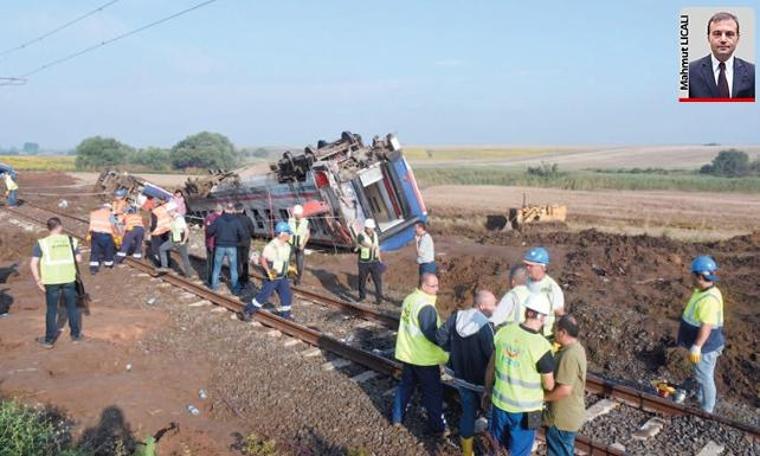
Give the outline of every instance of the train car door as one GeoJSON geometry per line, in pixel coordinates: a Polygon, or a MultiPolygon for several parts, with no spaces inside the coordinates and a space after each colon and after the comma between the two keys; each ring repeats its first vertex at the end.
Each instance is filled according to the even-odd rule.
{"type": "Polygon", "coordinates": [[[381,163],[369,168],[360,173],[359,176],[365,199],[369,205],[369,209],[376,221],[381,232],[390,228],[403,221],[403,214],[392,186],[384,174],[381,163]]]}

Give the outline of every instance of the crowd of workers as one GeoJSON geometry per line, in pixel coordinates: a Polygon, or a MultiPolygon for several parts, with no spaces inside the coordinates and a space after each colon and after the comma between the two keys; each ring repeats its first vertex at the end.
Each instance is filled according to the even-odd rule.
{"type": "MultiPolygon", "coordinates": [[[[444,323],[435,305],[439,286],[433,239],[422,221],[414,226],[420,285],[403,300],[394,357],[402,363],[402,375],[394,398],[391,416],[394,425],[401,425],[414,391],[419,388],[431,432],[447,434],[447,426],[442,412],[443,390],[441,366],[450,373],[461,397],[462,411],[459,426],[463,454],[472,456],[476,417],[481,412],[488,417],[490,440],[508,448],[512,456],[531,453],[537,430],[544,425],[549,455],[573,455],[575,435],[584,422],[584,392],[587,364],[577,319],[566,312],[562,288],[547,273],[551,255],[544,247],[530,248],[508,274],[509,290],[499,301],[490,290],[478,290],[470,307],[456,310],[444,323]]],[[[141,259],[144,237],[150,235],[148,254],[160,272],[167,272],[169,251],[179,252],[184,276],[193,276],[188,256],[189,229],[185,219],[186,205],[179,190],[171,199],[144,198],[129,204],[125,191],[118,190],[113,202],[103,205],[89,214],[90,272],[95,275],[101,266],[112,267],[129,256],[141,259]],[[140,210],[150,213],[150,222],[146,230],[140,210]]],[[[718,264],[709,256],[698,256],[691,264],[695,288],[683,313],[678,334],[678,343],[689,348],[688,358],[694,365],[695,393],[702,409],[712,413],[716,399],[714,368],[725,344],[723,333],[723,299],[716,285],[718,264]]],[[[78,343],[82,338],[79,310],[76,305],[76,263],[82,259],[75,239],[64,234],[61,220],[55,217],[48,220],[49,235],[35,243],[30,266],[37,286],[45,292],[47,308],[45,336],[38,340],[45,348],[52,348],[59,333],[56,323],[58,304],[61,299],[67,311],[71,338],[78,343]]],[[[260,288],[241,315],[247,321],[278,292],[280,316],[292,319],[291,276],[297,284],[303,278],[304,250],[309,240],[309,221],[298,204],[291,209],[292,218],[276,223],[273,238],[263,249],[257,262],[265,274],[260,288]]],[[[206,255],[205,281],[212,290],[218,290],[223,261],[228,261],[230,291],[238,296],[250,280],[248,266],[254,227],[240,204],[221,205],[204,219],[206,255]]],[[[358,258],[358,301],[366,299],[366,280],[373,278],[376,302],[383,301],[382,276],[384,269],[375,221],[367,218],[355,244],[358,258]]]]}

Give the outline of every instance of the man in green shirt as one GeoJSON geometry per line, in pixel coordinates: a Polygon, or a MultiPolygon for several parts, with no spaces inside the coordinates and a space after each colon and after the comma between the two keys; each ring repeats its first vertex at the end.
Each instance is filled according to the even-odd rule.
{"type": "Polygon", "coordinates": [[[587,365],[585,350],[578,340],[579,330],[578,323],[573,316],[566,314],[559,318],[555,327],[555,341],[561,345],[556,357],[555,378],[555,388],[544,396],[548,405],[545,420],[548,427],[546,432],[547,456],[572,456],[574,452],[574,443],[576,434],[583,425],[585,413],[584,392],[586,379],[587,365]]]}

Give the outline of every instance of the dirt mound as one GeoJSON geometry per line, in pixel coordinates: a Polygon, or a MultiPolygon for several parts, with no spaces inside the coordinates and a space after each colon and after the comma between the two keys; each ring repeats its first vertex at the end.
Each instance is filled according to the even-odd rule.
{"type": "Polygon", "coordinates": [[[23,232],[4,230],[0,232],[0,261],[17,261],[30,258],[33,244],[39,236],[32,232],[23,232]]]}
{"type": "Polygon", "coordinates": [[[23,171],[18,173],[18,182],[20,187],[33,187],[46,187],[72,185],[77,184],[77,180],[68,174],[60,172],[39,172],[23,171]]]}

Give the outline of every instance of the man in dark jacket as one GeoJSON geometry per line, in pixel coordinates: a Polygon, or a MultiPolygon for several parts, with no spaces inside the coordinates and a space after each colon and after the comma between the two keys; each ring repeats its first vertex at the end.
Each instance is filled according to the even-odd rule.
{"type": "Polygon", "coordinates": [[[496,298],[492,292],[485,290],[477,291],[473,308],[455,311],[437,331],[437,342],[439,346],[450,353],[449,363],[455,374],[455,382],[461,398],[462,410],[459,429],[464,456],[473,456],[473,440],[475,419],[485,379],[485,372],[494,349],[494,329],[489,320],[496,306],[496,298]]]}
{"type": "Polygon", "coordinates": [[[214,221],[222,215],[223,211],[223,207],[221,204],[217,204],[214,211],[207,215],[204,220],[206,254],[206,275],[205,280],[207,285],[210,287],[212,283],[213,271],[215,252],[215,241],[214,236],[209,233],[209,230],[214,221]]]}
{"type": "Polygon", "coordinates": [[[238,247],[238,266],[239,286],[241,290],[245,288],[249,282],[249,268],[251,241],[255,232],[255,228],[253,222],[250,217],[245,214],[243,203],[235,203],[235,210],[236,214],[244,233],[244,237],[241,243],[238,247]]]}
{"type": "Polygon", "coordinates": [[[214,266],[212,278],[211,289],[215,291],[219,289],[219,278],[224,258],[227,257],[229,263],[230,279],[230,289],[233,294],[239,294],[237,256],[238,247],[242,242],[246,234],[235,213],[234,205],[228,202],[225,206],[224,213],[211,224],[208,229],[208,235],[214,236],[215,244],[215,251],[214,266]]]}

